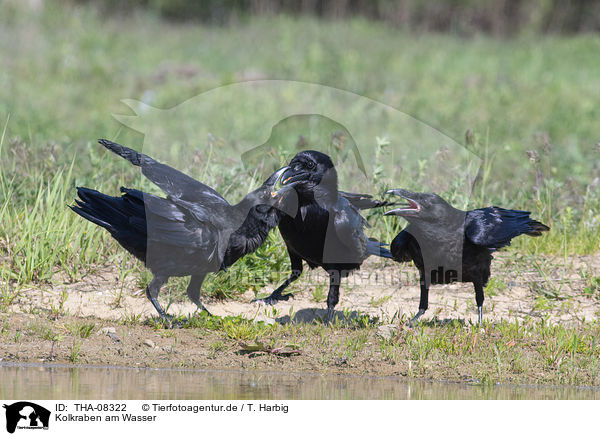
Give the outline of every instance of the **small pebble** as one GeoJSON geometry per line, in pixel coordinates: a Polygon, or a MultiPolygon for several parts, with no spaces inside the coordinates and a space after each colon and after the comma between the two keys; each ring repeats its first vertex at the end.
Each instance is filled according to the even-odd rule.
{"type": "Polygon", "coordinates": [[[120,338],[116,335],[116,329],[113,327],[104,327],[97,332],[97,334],[103,334],[109,336],[113,341],[117,343],[121,342],[120,338]]]}

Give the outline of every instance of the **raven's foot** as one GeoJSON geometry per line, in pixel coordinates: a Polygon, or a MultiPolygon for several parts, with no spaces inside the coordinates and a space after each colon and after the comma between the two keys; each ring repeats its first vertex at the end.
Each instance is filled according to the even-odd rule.
{"type": "Polygon", "coordinates": [[[202,304],[200,303],[201,304],[196,303],[198,307],[197,308],[196,312],[206,312],[206,314],[210,317],[212,317],[213,316],[209,310],[202,304]]]}
{"type": "Polygon", "coordinates": [[[271,294],[270,296],[260,299],[256,299],[252,300],[253,303],[257,303],[258,305],[271,306],[276,304],[280,301],[288,301],[291,296],[292,298],[292,294],[280,295],[275,295],[271,294]]]}
{"type": "Polygon", "coordinates": [[[162,324],[165,329],[182,328],[183,324],[174,317],[164,312],[160,314],[160,318],[156,321],[156,324],[162,324]]]}
{"type": "Polygon", "coordinates": [[[425,313],[426,309],[419,309],[416,315],[411,319],[409,323],[409,327],[414,327],[418,321],[419,318],[425,313]]]}
{"type": "Polygon", "coordinates": [[[180,329],[184,326],[182,322],[178,320],[172,319],[170,323],[166,328],[171,329],[180,329]]]}

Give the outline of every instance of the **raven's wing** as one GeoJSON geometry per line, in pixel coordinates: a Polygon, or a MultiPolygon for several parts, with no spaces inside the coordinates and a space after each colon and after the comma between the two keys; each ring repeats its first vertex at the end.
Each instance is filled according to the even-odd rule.
{"type": "Polygon", "coordinates": [[[207,250],[210,256],[214,255],[215,249],[219,244],[219,230],[208,220],[197,220],[193,213],[167,199],[162,198],[133,189],[120,188],[126,198],[143,203],[145,212],[147,240],[194,250],[207,250]]]}
{"type": "Polygon", "coordinates": [[[360,214],[358,209],[348,200],[340,195],[334,211],[333,224],[335,231],[337,237],[347,251],[344,253],[338,253],[339,259],[346,258],[348,262],[362,262],[369,255],[374,255],[386,258],[391,258],[391,253],[384,247],[388,245],[367,237],[364,232],[364,228],[368,227],[368,223],[360,214]]]}
{"type": "Polygon", "coordinates": [[[409,231],[405,229],[399,233],[392,241],[390,245],[390,249],[393,259],[398,262],[409,262],[413,259],[409,247],[411,243],[415,243],[416,241],[413,235],[409,231]]]}
{"type": "Polygon", "coordinates": [[[336,206],[333,211],[333,225],[338,238],[350,251],[353,255],[357,255],[363,258],[367,245],[367,239],[363,230],[367,225],[367,221],[361,216],[357,208],[353,206],[351,202],[342,196],[339,196],[336,206]]]}
{"type": "Polygon", "coordinates": [[[148,156],[129,148],[105,139],[101,139],[97,141],[108,149],[122,157],[134,165],[141,167],[143,174],[164,192],[175,202],[180,200],[188,203],[196,203],[196,208],[217,207],[229,206],[228,203],[220,194],[210,187],[165,164],[160,163],[148,156]]]}
{"type": "Polygon", "coordinates": [[[361,210],[374,208],[397,204],[394,202],[373,199],[372,195],[346,192],[342,191],[338,191],[340,196],[344,197],[347,200],[356,208],[361,210]]]}
{"type": "Polygon", "coordinates": [[[505,209],[497,207],[487,207],[466,212],[465,225],[465,235],[468,240],[475,244],[489,248],[496,249],[510,245],[511,239],[522,234],[526,234],[532,236],[538,236],[543,232],[550,229],[543,224],[530,218],[530,212],[525,211],[505,209]]]}

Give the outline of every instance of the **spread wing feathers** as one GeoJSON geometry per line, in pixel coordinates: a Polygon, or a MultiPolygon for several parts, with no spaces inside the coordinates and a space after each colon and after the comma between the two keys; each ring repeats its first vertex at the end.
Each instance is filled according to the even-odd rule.
{"type": "Polygon", "coordinates": [[[340,195],[350,202],[356,208],[361,210],[380,207],[392,205],[396,204],[396,202],[385,201],[373,199],[372,195],[346,192],[342,191],[338,191],[339,195],[340,195]]]}
{"type": "Polygon", "coordinates": [[[105,139],[100,139],[98,142],[111,151],[117,154],[136,166],[141,167],[143,174],[175,201],[180,200],[199,203],[196,207],[204,208],[218,206],[228,206],[228,203],[220,194],[210,187],[165,164],[160,163],[148,156],[129,148],[105,139]]]}
{"type": "Polygon", "coordinates": [[[212,252],[219,244],[219,233],[209,220],[197,220],[194,214],[168,200],[133,189],[121,188],[125,198],[131,198],[143,204],[146,215],[147,239],[149,241],[195,250],[208,250],[212,252]]]}
{"type": "Polygon", "coordinates": [[[510,245],[511,239],[525,233],[530,236],[540,236],[542,232],[548,231],[549,227],[541,223],[530,218],[530,212],[526,211],[504,209],[497,207],[488,207],[466,212],[465,222],[465,237],[475,244],[495,249],[510,245]]]}

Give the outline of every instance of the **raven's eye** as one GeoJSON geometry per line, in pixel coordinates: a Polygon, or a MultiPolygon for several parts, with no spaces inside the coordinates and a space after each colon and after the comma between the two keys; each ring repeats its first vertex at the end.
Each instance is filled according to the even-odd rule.
{"type": "Polygon", "coordinates": [[[307,168],[311,170],[315,168],[315,163],[312,161],[307,161],[306,164],[307,168]]]}

